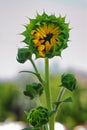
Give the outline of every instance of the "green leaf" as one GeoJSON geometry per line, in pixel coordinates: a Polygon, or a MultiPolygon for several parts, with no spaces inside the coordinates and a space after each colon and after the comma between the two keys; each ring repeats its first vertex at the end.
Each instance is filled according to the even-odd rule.
{"type": "Polygon", "coordinates": [[[21,71],[18,73],[24,72],[31,73],[35,75],[36,77],[37,75],[38,80],[42,83],[43,82],[42,78],[41,78],[39,73],[36,73],[32,71],[21,71]]]}
{"type": "Polygon", "coordinates": [[[69,97],[64,100],[62,101],[65,102],[72,102],[72,98],[70,97],[69,97]]]}
{"type": "Polygon", "coordinates": [[[31,73],[38,77],[38,74],[32,71],[21,71],[18,73],[24,72],[31,73]]]}
{"type": "Polygon", "coordinates": [[[67,102],[72,102],[72,98],[70,97],[66,98],[66,99],[54,102],[53,103],[53,104],[58,105],[60,105],[60,103],[67,102]]]}

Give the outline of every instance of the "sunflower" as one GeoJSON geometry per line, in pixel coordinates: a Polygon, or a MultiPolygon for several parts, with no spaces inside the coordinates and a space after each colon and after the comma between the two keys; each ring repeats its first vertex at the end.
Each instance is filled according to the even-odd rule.
{"type": "Polygon", "coordinates": [[[37,48],[39,52],[39,55],[43,57],[45,57],[46,53],[47,52],[48,52],[53,48],[51,47],[55,46],[59,39],[58,38],[59,30],[58,32],[58,27],[55,27],[54,24],[48,25],[49,24],[45,24],[38,29],[39,30],[34,30],[31,32],[34,37],[33,43],[34,43],[37,48]]]}
{"type": "Polygon", "coordinates": [[[36,18],[34,19],[29,19],[30,21],[30,23],[25,26],[26,28],[26,30],[21,34],[25,36],[24,42],[27,44],[29,49],[32,54],[34,53],[36,56],[36,58],[42,57],[42,58],[46,57],[51,58],[55,56],[61,56],[61,54],[62,50],[66,48],[67,47],[67,43],[69,38],[69,24],[65,22],[65,17],[60,17],[62,16],[57,17],[54,15],[47,15],[45,12],[41,15],[37,14],[36,18]]]}

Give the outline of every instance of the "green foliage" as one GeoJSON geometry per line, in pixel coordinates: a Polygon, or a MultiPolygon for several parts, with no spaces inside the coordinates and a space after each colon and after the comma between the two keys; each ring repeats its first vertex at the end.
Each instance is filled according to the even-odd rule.
{"type": "MultiPolygon", "coordinates": [[[[60,107],[60,109],[58,109],[57,118],[56,116],[56,121],[60,122],[72,130],[74,126],[78,125],[83,124],[87,121],[87,91],[86,84],[84,85],[82,84],[81,86],[81,81],[83,79],[78,80],[78,89],[76,89],[72,94],[72,91],[68,91],[68,89],[66,89],[66,93],[64,95],[62,99],[63,99],[63,100],[67,98],[65,97],[72,97],[72,102],[59,103],[60,107]]],[[[61,81],[61,75],[57,76],[56,74],[55,76],[51,76],[50,78],[51,82],[50,86],[51,86],[52,97],[53,103],[55,103],[56,97],[61,87],[57,87],[61,84],[62,84],[61,81]]],[[[40,98],[43,105],[46,106],[44,95],[42,95],[41,98],[40,98]]],[[[71,101],[71,98],[70,99],[71,101]]]]}
{"type": "MultiPolygon", "coordinates": [[[[57,118],[56,116],[56,121],[58,121],[62,123],[66,126],[70,128],[72,130],[75,125],[84,124],[87,120],[87,92],[86,83],[85,85],[81,84],[80,83],[82,79],[79,81],[78,88],[77,90],[72,93],[71,91],[66,90],[66,92],[63,98],[64,100],[66,96],[67,97],[70,97],[71,95],[73,102],[71,103],[64,103],[60,105],[60,109],[58,109],[57,118]]],[[[20,96],[19,89],[19,88],[12,83],[7,84],[5,83],[1,84],[0,85],[0,121],[3,121],[9,117],[15,118],[16,115],[14,113],[13,108],[15,109],[16,106],[21,102],[23,103],[24,101],[18,98],[20,96]]],[[[56,75],[50,77],[51,85],[50,83],[52,95],[52,101],[55,102],[56,97],[61,87],[57,87],[61,84],[61,77],[56,75]]],[[[44,93],[43,93],[40,98],[42,105],[45,106],[45,100],[44,93]]],[[[25,108],[27,109],[29,106],[34,107],[30,104],[27,104],[25,108]]],[[[31,82],[36,80],[33,76],[31,79],[31,82]]],[[[21,113],[20,117],[21,115],[20,121],[22,120],[22,116],[23,116],[21,113]]],[[[23,106],[21,106],[20,110],[21,112],[21,110],[23,106]]],[[[28,128],[24,129],[26,130],[30,129],[28,128]]],[[[20,82],[22,83],[23,81],[21,80],[20,82]]],[[[24,97],[21,99],[24,99],[25,95],[24,97]]],[[[20,95],[23,96],[23,95],[24,94],[20,95]]],[[[29,103],[29,98],[28,101],[29,103]]],[[[23,92],[23,89],[22,90],[23,92]]],[[[25,120],[26,122],[26,119],[25,120]]]]}
{"type": "Polygon", "coordinates": [[[20,94],[18,87],[16,85],[9,83],[4,83],[6,84],[3,83],[1,84],[0,85],[0,121],[4,121],[5,119],[10,117],[15,118],[16,118],[16,114],[14,112],[15,108],[16,110],[16,105],[17,105],[19,100],[17,99],[16,101],[16,98],[20,97],[19,96],[19,92],[20,94]]]}
{"type": "MultiPolygon", "coordinates": [[[[57,116],[56,120],[64,124],[69,128],[72,130],[74,126],[84,124],[87,120],[87,100],[86,102],[87,96],[87,89],[85,88],[83,87],[85,86],[78,86],[78,90],[74,91],[72,95],[73,101],[72,103],[62,104],[64,105],[60,106],[60,108],[57,114],[57,116]]],[[[68,90],[65,95],[66,97],[66,95],[70,95],[68,92],[68,90]]]]}

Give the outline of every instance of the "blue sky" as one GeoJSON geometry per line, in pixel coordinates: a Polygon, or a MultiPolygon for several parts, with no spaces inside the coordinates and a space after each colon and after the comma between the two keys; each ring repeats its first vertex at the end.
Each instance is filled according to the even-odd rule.
{"type": "MultiPolygon", "coordinates": [[[[57,17],[60,13],[63,17],[64,16],[66,15],[66,19],[69,23],[70,21],[70,27],[72,27],[72,29],[70,33],[70,41],[68,44],[69,47],[62,52],[62,58],[55,58],[50,61],[52,66],[54,62],[59,64],[57,65],[61,67],[66,69],[69,67],[73,67],[73,68],[81,70],[87,72],[87,57],[86,59],[87,53],[87,6],[87,0],[43,0],[45,1],[37,0],[13,0],[15,1],[10,0],[6,1],[7,0],[0,0],[0,46],[1,44],[0,51],[0,77],[1,79],[6,78],[10,78],[17,74],[19,70],[21,70],[28,67],[28,65],[31,69],[31,65],[28,62],[23,65],[17,63],[16,59],[17,49],[23,45],[21,42],[22,39],[23,41],[23,37],[18,34],[24,30],[24,27],[21,25],[28,23],[28,21],[27,17],[35,18],[36,14],[36,10],[37,11],[40,13],[42,13],[44,9],[48,14],[55,13],[55,14],[57,17]]],[[[38,61],[39,60],[35,61],[38,62],[38,61]]]]}

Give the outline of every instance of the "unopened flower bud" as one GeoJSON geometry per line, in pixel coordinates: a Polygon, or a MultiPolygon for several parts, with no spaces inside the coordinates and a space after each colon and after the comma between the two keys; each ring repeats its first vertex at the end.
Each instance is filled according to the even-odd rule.
{"type": "Polygon", "coordinates": [[[31,55],[32,56],[28,48],[19,48],[18,51],[17,57],[17,61],[20,63],[24,63],[25,62],[29,59],[31,59],[31,55]]]}
{"type": "Polygon", "coordinates": [[[38,107],[33,109],[28,113],[27,118],[30,124],[35,127],[39,127],[43,125],[44,124],[46,124],[49,120],[49,118],[48,109],[45,108],[41,106],[38,107]]]}
{"type": "Polygon", "coordinates": [[[63,74],[61,77],[61,79],[62,85],[60,85],[66,88],[71,91],[75,90],[77,87],[77,82],[75,76],[73,74],[67,73],[69,74],[63,74]]]}

